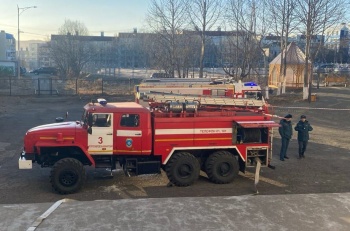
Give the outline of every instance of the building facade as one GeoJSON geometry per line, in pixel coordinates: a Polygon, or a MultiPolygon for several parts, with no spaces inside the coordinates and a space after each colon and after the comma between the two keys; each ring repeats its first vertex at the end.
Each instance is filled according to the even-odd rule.
{"type": "Polygon", "coordinates": [[[329,50],[334,51],[334,55],[333,53],[334,58],[332,61],[335,63],[347,63],[350,61],[349,56],[350,38],[348,24],[344,23],[340,23],[342,24],[327,29],[325,33],[325,47],[329,50]]]}
{"type": "Polygon", "coordinates": [[[0,35],[0,60],[3,61],[16,61],[16,41],[13,35],[5,32],[4,30],[1,30],[0,35]]]}

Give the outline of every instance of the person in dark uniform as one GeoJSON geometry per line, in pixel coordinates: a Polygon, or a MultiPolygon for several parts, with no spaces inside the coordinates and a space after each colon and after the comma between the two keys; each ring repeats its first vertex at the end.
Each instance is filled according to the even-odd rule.
{"type": "Polygon", "coordinates": [[[304,152],[305,153],[309,138],[309,131],[312,131],[313,129],[310,123],[306,120],[306,116],[305,115],[301,115],[300,120],[297,124],[294,129],[298,132],[298,139],[299,151],[299,155],[298,159],[305,158],[304,152]]]}
{"type": "Polygon", "coordinates": [[[281,121],[280,119],[279,135],[280,133],[282,144],[280,154],[280,160],[283,161],[286,159],[290,159],[289,158],[287,155],[287,151],[290,139],[292,138],[293,133],[291,121],[292,116],[291,114],[287,114],[281,121]]]}

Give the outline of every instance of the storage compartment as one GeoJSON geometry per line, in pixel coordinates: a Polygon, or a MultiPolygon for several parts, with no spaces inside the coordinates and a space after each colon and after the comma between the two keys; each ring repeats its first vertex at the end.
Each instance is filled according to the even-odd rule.
{"type": "Polygon", "coordinates": [[[254,159],[258,158],[260,159],[262,167],[263,166],[267,166],[268,164],[268,160],[267,156],[268,151],[266,147],[257,147],[255,148],[248,148],[247,151],[247,156],[246,167],[254,167],[256,164],[256,160],[254,159]]]}

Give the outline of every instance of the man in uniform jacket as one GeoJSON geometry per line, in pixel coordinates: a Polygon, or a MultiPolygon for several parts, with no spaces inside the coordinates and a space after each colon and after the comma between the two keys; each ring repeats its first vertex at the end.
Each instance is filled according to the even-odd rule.
{"type": "Polygon", "coordinates": [[[292,115],[290,114],[288,114],[281,120],[280,121],[279,133],[281,137],[282,143],[280,154],[280,160],[283,161],[286,159],[289,159],[287,155],[287,151],[290,139],[292,138],[293,133],[291,121],[292,115]]]}
{"type": "Polygon", "coordinates": [[[309,138],[309,131],[312,131],[313,129],[309,122],[306,120],[306,116],[305,115],[301,115],[300,120],[297,124],[294,129],[298,132],[298,136],[299,154],[299,158],[297,159],[305,158],[304,152],[305,153],[309,138]]]}

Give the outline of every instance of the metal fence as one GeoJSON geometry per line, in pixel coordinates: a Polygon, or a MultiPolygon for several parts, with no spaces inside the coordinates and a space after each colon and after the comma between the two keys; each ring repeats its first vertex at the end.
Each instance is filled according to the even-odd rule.
{"type": "Polygon", "coordinates": [[[126,78],[114,79],[98,79],[94,80],[78,79],[73,79],[65,80],[53,78],[22,79],[18,79],[11,77],[13,78],[0,78],[0,95],[13,95],[17,96],[22,95],[128,95],[132,94],[134,90],[134,86],[140,83],[142,79],[130,79],[126,78]]]}

